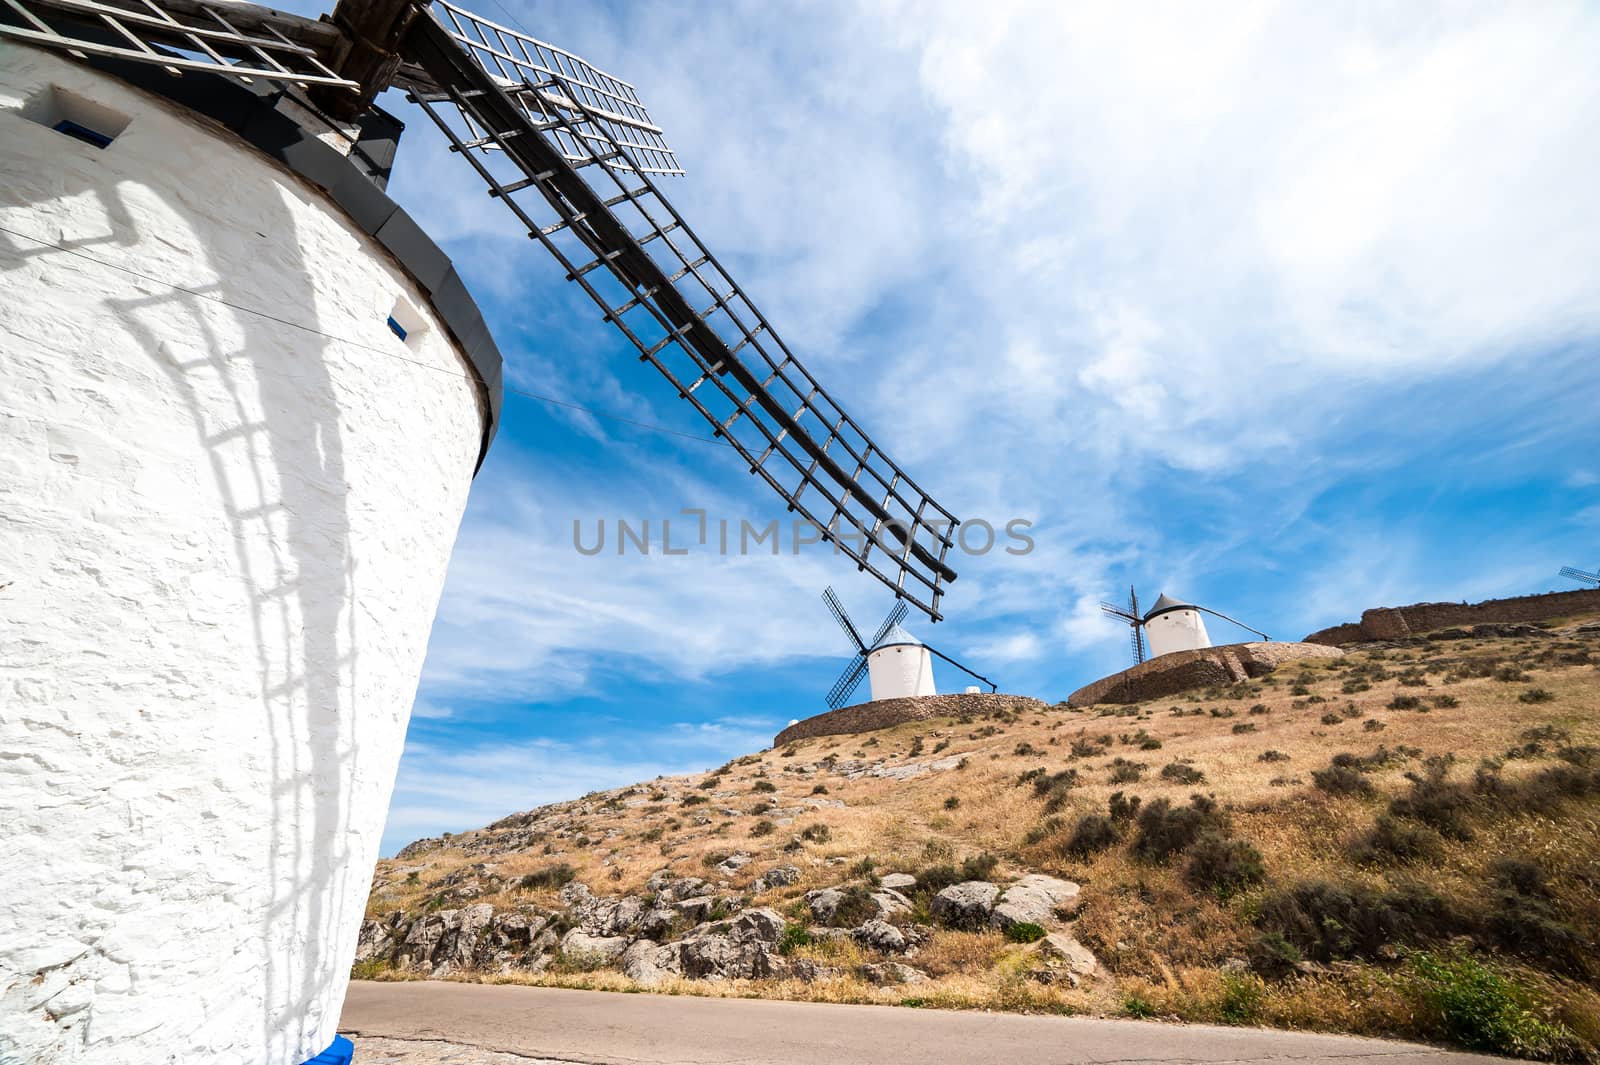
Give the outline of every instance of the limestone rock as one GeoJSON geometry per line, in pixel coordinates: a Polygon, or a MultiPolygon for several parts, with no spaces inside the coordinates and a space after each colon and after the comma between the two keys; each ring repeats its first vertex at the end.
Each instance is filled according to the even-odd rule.
{"type": "Polygon", "coordinates": [[[518,912],[496,914],[480,933],[474,952],[474,964],[480,968],[498,968],[502,970],[526,966],[548,921],[543,915],[518,912]]]}
{"type": "Polygon", "coordinates": [[[930,905],[930,912],[934,919],[947,927],[976,930],[988,926],[999,889],[993,884],[983,881],[968,881],[945,888],[935,895],[930,905]]]}
{"type": "Polygon", "coordinates": [[[640,939],[629,945],[621,956],[620,965],[622,972],[631,979],[646,986],[654,986],[679,972],[678,952],[673,946],[662,946],[650,940],[640,939]]]}
{"type": "Polygon", "coordinates": [[[776,887],[793,885],[798,882],[800,874],[798,867],[791,865],[782,865],[769,870],[755,881],[750,889],[753,894],[758,894],[776,887]]]}
{"type": "Polygon", "coordinates": [[[906,939],[899,929],[883,920],[875,919],[866,922],[853,932],[854,938],[863,945],[887,953],[899,953],[906,948],[906,939]]]}
{"type": "Polygon", "coordinates": [[[1076,989],[1081,982],[1079,977],[1065,968],[1058,966],[1046,966],[1029,970],[1027,974],[1028,978],[1043,985],[1050,985],[1063,984],[1076,989]]]}
{"type": "Polygon", "coordinates": [[[402,944],[412,922],[400,911],[393,911],[382,920],[364,920],[359,932],[355,961],[363,961],[379,958],[390,958],[398,947],[402,944]]]}
{"type": "Polygon", "coordinates": [[[882,986],[927,982],[928,976],[919,970],[899,962],[884,962],[870,964],[863,966],[862,973],[867,980],[875,985],[882,986]]]}
{"type": "Polygon", "coordinates": [[[1016,923],[1030,923],[1044,926],[1052,922],[1058,910],[1074,910],[1081,904],[1079,884],[1049,876],[1032,874],[1023,877],[1005,889],[991,916],[994,925],[1002,929],[1016,923]]]}
{"type": "Polygon", "coordinates": [[[901,891],[914,887],[917,881],[915,876],[904,873],[892,873],[884,875],[879,882],[883,888],[901,891]]]}
{"type": "Polygon", "coordinates": [[[789,978],[806,982],[835,979],[842,975],[841,971],[836,968],[825,966],[811,959],[796,959],[789,962],[789,978]]]}
{"type": "Polygon", "coordinates": [[[647,882],[647,890],[655,896],[656,906],[667,906],[677,901],[706,894],[708,885],[699,877],[672,877],[669,870],[661,870],[651,876],[647,882]]]}
{"type": "Polygon", "coordinates": [[[884,919],[900,913],[909,913],[912,907],[909,900],[898,891],[891,889],[884,889],[872,892],[871,897],[877,908],[877,918],[884,919]]]}
{"type": "Polygon", "coordinates": [[[677,911],[658,907],[648,910],[640,919],[635,928],[638,934],[647,938],[660,939],[669,933],[678,917],[677,911]]]}
{"type": "Polygon", "coordinates": [[[675,903],[673,907],[678,913],[690,921],[697,922],[703,921],[715,907],[717,900],[714,895],[703,895],[697,897],[684,899],[675,903]]]}
{"type": "Polygon", "coordinates": [[[636,896],[626,896],[619,900],[611,910],[607,924],[607,931],[614,935],[626,934],[634,930],[649,908],[646,901],[636,896]]]}
{"type": "Polygon", "coordinates": [[[844,893],[836,888],[825,888],[808,892],[805,896],[805,900],[815,920],[825,923],[833,921],[839,907],[845,899],[844,893]]]}
{"type": "Polygon", "coordinates": [[[765,944],[753,939],[745,939],[721,930],[689,935],[677,943],[678,961],[684,976],[710,980],[759,978],[777,975],[782,968],[782,959],[774,957],[765,948],[765,944]]]}
{"type": "Polygon", "coordinates": [[[620,936],[596,936],[576,928],[569,931],[561,942],[562,955],[596,964],[609,964],[623,954],[628,945],[628,939],[620,936]]]}
{"type": "Polygon", "coordinates": [[[782,937],[786,924],[785,919],[773,909],[762,907],[744,911],[733,923],[734,933],[769,945],[776,945],[782,937]]]}
{"type": "Polygon", "coordinates": [[[717,871],[726,876],[730,876],[742,869],[752,861],[752,855],[742,851],[731,855],[716,866],[717,871]]]}
{"type": "Polygon", "coordinates": [[[1064,932],[1056,932],[1048,935],[1037,943],[1036,950],[1042,957],[1059,960],[1073,974],[1084,977],[1094,975],[1098,970],[1098,962],[1094,955],[1071,935],[1064,932]]]}

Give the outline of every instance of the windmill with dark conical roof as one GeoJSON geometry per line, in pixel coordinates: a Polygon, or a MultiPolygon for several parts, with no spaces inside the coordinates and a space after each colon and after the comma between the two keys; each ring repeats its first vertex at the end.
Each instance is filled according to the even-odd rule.
{"type": "Polygon", "coordinates": [[[1147,611],[1141,612],[1135,589],[1130,586],[1129,601],[1126,607],[1102,601],[1100,607],[1102,613],[1130,626],[1130,642],[1135,664],[1142,663],[1149,657],[1156,657],[1178,651],[1198,649],[1213,646],[1201,614],[1210,614],[1255,634],[1265,640],[1271,639],[1267,635],[1217,611],[1180,600],[1163,593],[1147,611]]]}

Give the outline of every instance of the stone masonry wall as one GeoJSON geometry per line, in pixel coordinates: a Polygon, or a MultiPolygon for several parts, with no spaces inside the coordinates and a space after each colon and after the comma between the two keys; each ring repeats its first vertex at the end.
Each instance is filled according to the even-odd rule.
{"type": "Polygon", "coordinates": [[[952,694],[899,698],[857,704],[811,717],[786,728],[775,737],[774,746],[781,746],[798,740],[820,736],[853,734],[877,730],[907,722],[942,717],[988,717],[1004,711],[1041,709],[1048,705],[1035,698],[1002,693],[952,694]]]}
{"type": "Polygon", "coordinates": [[[1365,611],[1360,622],[1331,627],[1308,635],[1304,642],[1335,646],[1366,641],[1392,639],[1453,626],[1495,622],[1528,622],[1583,613],[1600,611],[1600,589],[1583,589],[1485,601],[1475,604],[1455,603],[1422,603],[1392,608],[1376,608],[1365,611]]]}
{"type": "Polygon", "coordinates": [[[1280,642],[1253,642],[1174,652],[1155,658],[1080,688],[1068,697],[1068,705],[1075,708],[1105,703],[1126,704],[1173,695],[1196,688],[1235,684],[1271,672],[1285,662],[1309,658],[1340,657],[1343,652],[1325,646],[1280,642]]]}

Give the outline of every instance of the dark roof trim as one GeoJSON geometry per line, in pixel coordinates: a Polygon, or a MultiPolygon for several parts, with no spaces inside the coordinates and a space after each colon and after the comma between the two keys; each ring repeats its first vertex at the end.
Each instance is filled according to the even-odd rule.
{"type": "Polygon", "coordinates": [[[1145,614],[1143,620],[1147,622],[1159,616],[1179,610],[1197,610],[1198,608],[1191,604],[1174,599],[1162,593],[1150,611],[1145,614]]]}
{"type": "Polygon", "coordinates": [[[319,140],[296,121],[276,108],[278,92],[257,92],[224,76],[190,70],[176,78],[158,66],[92,55],[80,62],[154,95],[164,97],[228,129],[317,188],[342,209],[353,223],[387,249],[420,287],[471,366],[484,397],[487,414],[474,475],[480,469],[498,427],[503,402],[502,369],[503,359],[477,307],[447,256],[384,190],[401,124],[393,119],[375,124],[372,150],[367,150],[367,123],[363,123],[363,139],[349,158],[319,140]]]}

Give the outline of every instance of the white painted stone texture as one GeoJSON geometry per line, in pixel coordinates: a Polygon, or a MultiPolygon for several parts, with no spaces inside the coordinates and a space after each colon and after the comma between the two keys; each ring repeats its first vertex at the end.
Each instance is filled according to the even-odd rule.
{"type": "Polygon", "coordinates": [[[256,152],[174,108],[52,54],[0,42],[0,227],[0,265],[0,1063],[295,1065],[332,1041],[423,654],[478,449],[483,420],[468,367],[404,272],[321,196],[256,152]],[[23,118],[26,101],[54,85],[128,117],[127,129],[103,152],[23,118]],[[384,324],[397,298],[407,299],[423,327],[403,344],[384,324]]]}
{"type": "Polygon", "coordinates": [[[1169,653],[1210,647],[1211,643],[1202,617],[1198,611],[1193,609],[1179,609],[1164,612],[1150,619],[1145,626],[1146,637],[1149,644],[1151,657],[1157,657],[1169,653]]]}
{"type": "Polygon", "coordinates": [[[868,656],[870,698],[875,702],[881,700],[936,695],[930,653],[924,645],[904,644],[875,649],[868,656]]]}

